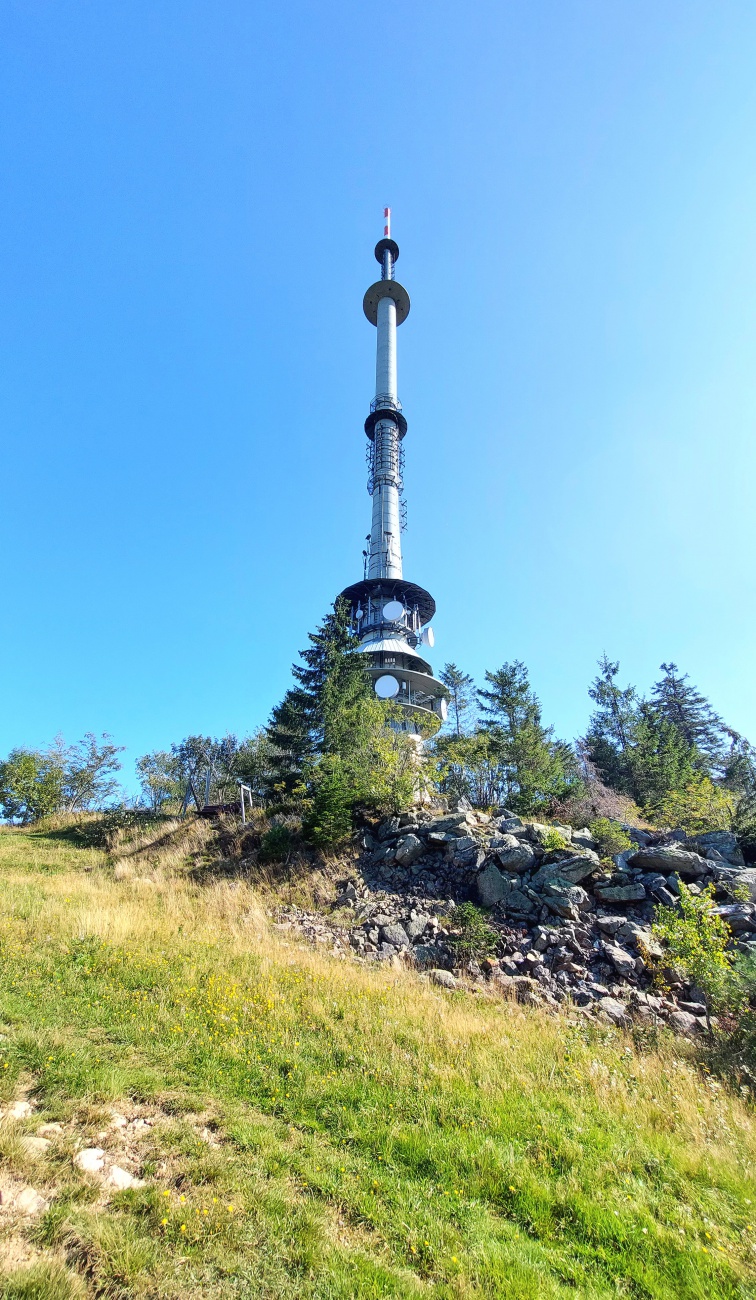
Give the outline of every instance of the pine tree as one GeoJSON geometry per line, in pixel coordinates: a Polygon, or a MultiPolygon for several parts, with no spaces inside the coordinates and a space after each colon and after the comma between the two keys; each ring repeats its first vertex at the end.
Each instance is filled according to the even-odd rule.
{"type": "Polygon", "coordinates": [[[497,672],[484,674],[491,689],[478,691],[483,717],[483,727],[489,731],[507,789],[507,802],[517,811],[527,812],[548,805],[551,801],[568,797],[578,785],[575,756],[569,746],[553,738],[553,729],[542,725],[540,703],[530,685],[526,667],[521,661],[504,664],[497,672]]]}
{"type": "Polygon", "coordinates": [[[664,675],[652,688],[651,698],[662,717],[675,726],[686,743],[695,747],[706,759],[710,769],[720,768],[724,755],[726,728],[707,700],[688,680],[688,674],[681,674],[675,663],[662,663],[660,667],[664,675]]]}
{"type": "Polygon", "coordinates": [[[468,730],[468,720],[475,696],[474,678],[462,672],[454,663],[447,663],[439,674],[441,682],[448,688],[450,695],[450,721],[456,733],[458,739],[468,730]]]}
{"type": "Polygon", "coordinates": [[[635,686],[620,687],[616,681],[620,663],[610,661],[605,653],[599,661],[600,672],[587,692],[597,706],[590,719],[586,740],[589,758],[603,783],[623,793],[631,793],[633,781],[630,759],[638,718],[638,702],[635,686]]]}

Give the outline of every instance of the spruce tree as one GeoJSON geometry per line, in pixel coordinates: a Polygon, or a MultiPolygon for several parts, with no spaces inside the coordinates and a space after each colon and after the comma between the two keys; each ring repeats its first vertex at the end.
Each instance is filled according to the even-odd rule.
{"type": "Polygon", "coordinates": [[[553,729],[542,725],[540,701],[530,686],[527,669],[521,661],[504,664],[496,673],[486,672],[485,676],[490,688],[477,691],[483,715],[483,726],[491,735],[492,747],[498,759],[507,792],[507,801],[516,811],[527,812],[547,805],[552,801],[568,797],[578,784],[575,755],[567,744],[554,740],[553,729]]]}
{"type": "Polygon", "coordinates": [[[271,746],[271,783],[289,795],[302,780],[309,767],[321,755],[344,755],[356,744],[356,725],[360,712],[360,705],[373,698],[363,656],[356,651],[359,643],[350,626],[350,611],[346,602],[339,598],[315,632],[309,634],[310,646],[300,652],[301,663],[291,666],[295,684],[273,710],[267,731],[271,746]]]}
{"type": "Polygon", "coordinates": [[[450,721],[456,733],[457,738],[461,738],[468,728],[469,714],[475,698],[475,690],[473,678],[463,672],[453,663],[447,663],[439,674],[441,682],[448,688],[450,695],[450,721]]]}
{"type": "Polygon", "coordinates": [[[635,686],[620,687],[617,681],[620,663],[610,661],[605,653],[599,661],[600,672],[589,688],[589,696],[598,705],[590,719],[586,740],[589,757],[604,784],[624,793],[631,793],[633,781],[630,759],[638,720],[638,701],[635,686]]]}
{"type": "Polygon", "coordinates": [[[656,705],[644,700],[639,707],[639,714],[630,762],[632,775],[632,794],[637,803],[652,815],[654,810],[671,792],[680,790],[701,775],[701,760],[695,745],[688,743],[677,726],[668,719],[656,705]]]}
{"type": "Polygon", "coordinates": [[[662,717],[676,727],[686,744],[693,746],[705,757],[710,770],[719,768],[724,757],[726,729],[721,719],[715,712],[708,701],[688,680],[688,674],[680,674],[676,663],[661,663],[661,669],[664,675],[652,688],[651,699],[662,717]]]}

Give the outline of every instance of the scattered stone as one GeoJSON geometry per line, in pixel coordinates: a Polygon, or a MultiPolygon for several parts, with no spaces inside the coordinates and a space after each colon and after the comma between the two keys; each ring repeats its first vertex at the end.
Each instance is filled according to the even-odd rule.
{"type": "Polygon", "coordinates": [[[733,866],[744,867],[745,862],[734,832],[720,830],[701,834],[696,837],[697,846],[702,850],[704,857],[708,858],[710,850],[714,850],[721,854],[722,858],[733,866]]]}
{"type": "Polygon", "coordinates": [[[687,1036],[698,1034],[705,1031],[705,1025],[699,1018],[687,1011],[681,1010],[671,1011],[668,1017],[668,1025],[676,1032],[687,1036]]]}
{"type": "Polygon", "coordinates": [[[608,884],[596,884],[594,891],[596,897],[603,902],[627,902],[638,901],[646,898],[646,890],[642,883],[616,885],[608,884]]]}
{"type": "Polygon", "coordinates": [[[636,971],[636,960],[633,956],[620,946],[608,943],[604,943],[603,948],[605,954],[619,975],[625,978],[634,978],[636,971]]]}
{"type": "Polygon", "coordinates": [[[17,1100],[11,1104],[9,1108],[3,1113],[3,1118],[15,1120],[19,1120],[27,1118],[32,1114],[34,1108],[32,1104],[25,1100],[17,1100]]]}
{"type": "Polygon", "coordinates": [[[135,1177],[122,1168],[116,1165],[112,1165],[109,1170],[106,1181],[107,1185],[111,1186],[119,1190],[125,1190],[131,1188],[138,1188],[144,1186],[144,1181],[135,1177]]]}
{"type": "Polygon", "coordinates": [[[59,1135],[63,1133],[63,1127],[60,1123],[54,1122],[49,1122],[40,1126],[37,1131],[40,1136],[46,1136],[51,1137],[59,1135]]]}
{"type": "Polygon", "coordinates": [[[22,1139],[22,1145],[25,1152],[31,1156],[37,1156],[45,1153],[51,1145],[51,1141],[47,1138],[43,1136],[27,1136],[22,1139]]]}
{"type": "Polygon", "coordinates": [[[398,949],[405,948],[410,945],[410,940],[403,926],[397,923],[392,923],[382,927],[381,932],[381,938],[383,942],[389,944],[398,949]]]}
{"type": "Polygon", "coordinates": [[[13,1198],[12,1205],[19,1212],[30,1217],[44,1212],[48,1208],[49,1202],[43,1197],[31,1186],[24,1186],[13,1198]]]}
{"type": "Polygon", "coordinates": [[[626,1005],[618,1000],[608,996],[604,996],[599,999],[597,1005],[600,1010],[613,1023],[619,1026],[626,1027],[630,1026],[631,1020],[628,1014],[626,1005]]]}
{"type": "Polygon", "coordinates": [[[422,856],[425,851],[425,846],[422,840],[416,835],[411,833],[399,841],[395,854],[395,859],[398,864],[404,866],[408,866],[414,863],[422,856]]]}
{"type": "Polygon", "coordinates": [[[535,861],[535,854],[533,848],[525,841],[512,834],[504,834],[495,838],[491,843],[491,847],[499,863],[504,869],[519,872],[523,872],[529,869],[535,861]]]}
{"type": "Polygon", "coordinates": [[[442,969],[431,969],[429,973],[431,981],[437,985],[450,990],[458,988],[458,981],[450,972],[442,969]]]}
{"type": "Polygon", "coordinates": [[[76,1154],[73,1159],[73,1163],[83,1172],[95,1174],[103,1170],[105,1153],[103,1149],[98,1147],[84,1149],[76,1154]]]}

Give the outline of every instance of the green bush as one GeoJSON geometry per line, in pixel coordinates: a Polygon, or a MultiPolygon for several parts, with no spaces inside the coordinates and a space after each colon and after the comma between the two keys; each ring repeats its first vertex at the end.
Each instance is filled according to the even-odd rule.
{"type": "Polygon", "coordinates": [[[286,862],[292,852],[294,839],[291,829],[286,824],[276,823],[263,834],[258,855],[258,861],[264,864],[286,862]]]}
{"type": "Polygon", "coordinates": [[[99,816],[83,819],[72,827],[72,833],[78,843],[85,847],[98,848],[108,848],[117,832],[122,831],[136,831],[149,829],[157,825],[161,819],[149,810],[135,808],[117,807],[99,816]]]}
{"type": "Polygon", "coordinates": [[[479,960],[494,952],[499,941],[499,934],[488,924],[485,914],[471,902],[465,902],[455,907],[450,919],[450,925],[456,933],[450,935],[447,941],[458,958],[469,960],[479,960]]]}
{"type": "Polygon", "coordinates": [[[653,805],[651,811],[656,825],[683,829],[689,836],[717,830],[728,830],[732,828],[736,800],[732,792],[713,782],[709,776],[704,776],[699,779],[686,783],[683,788],[671,791],[653,805]]]}
{"type": "Polygon", "coordinates": [[[562,833],[554,827],[550,827],[541,838],[541,846],[547,852],[552,852],[558,850],[565,850],[569,848],[569,843],[562,833]]]}
{"type": "Polygon", "coordinates": [[[633,847],[633,842],[628,834],[623,830],[619,824],[606,817],[600,817],[593,820],[588,827],[593,837],[597,842],[598,850],[600,857],[611,857],[616,854],[621,853],[633,847]]]}
{"type": "Polygon", "coordinates": [[[739,1010],[744,1000],[743,983],[733,966],[734,953],[727,948],[732,936],[729,926],[715,913],[713,905],[713,886],[709,886],[696,896],[681,880],[678,908],[657,907],[653,933],[666,944],[670,964],[678,967],[692,984],[702,991],[706,1000],[707,1016],[712,1012],[739,1010]]]}

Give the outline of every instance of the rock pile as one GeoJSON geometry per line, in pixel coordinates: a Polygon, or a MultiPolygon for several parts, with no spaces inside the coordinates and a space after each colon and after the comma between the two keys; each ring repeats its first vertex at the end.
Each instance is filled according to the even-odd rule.
{"type": "Polygon", "coordinates": [[[650,988],[649,963],[663,961],[663,952],[650,928],[656,903],[674,906],[683,880],[694,893],[714,883],[718,911],[729,923],[739,949],[756,951],[756,869],[746,867],[734,835],[718,831],[689,840],[680,831],[666,836],[626,827],[633,847],[609,859],[602,859],[590,831],[525,821],[503,808],[493,818],[461,804],[455,812],[433,815],[424,810],[404,814],[363,835],[359,873],[343,883],[335,905],[343,920],[284,908],[279,914],[280,924],[301,928],[310,938],[366,960],[407,962],[430,972],[435,981],[454,987],[455,973],[480,984],[493,983],[525,1002],[555,1004],[569,998],[586,1012],[624,1024],[631,1016],[653,1023],[663,1018],[680,1032],[696,1033],[705,1026],[703,999],[696,990],[685,986],[672,969],[665,974],[670,992],[663,998],[650,988]],[[457,955],[453,917],[455,905],[467,899],[489,910],[487,919],[499,936],[494,955],[483,960],[462,962],[457,955]]]}

